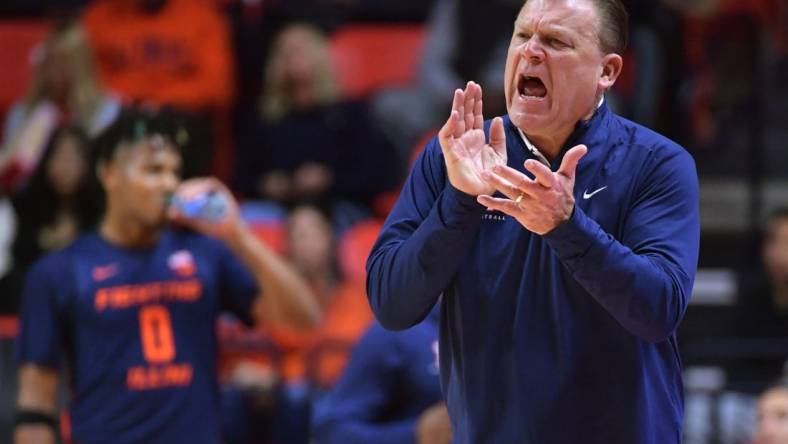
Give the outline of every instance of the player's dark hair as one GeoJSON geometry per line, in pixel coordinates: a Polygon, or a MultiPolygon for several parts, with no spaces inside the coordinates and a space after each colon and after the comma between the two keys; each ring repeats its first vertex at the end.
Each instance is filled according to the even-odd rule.
{"type": "MultiPolygon", "coordinates": [[[[598,13],[600,21],[599,25],[598,36],[600,48],[606,53],[616,53],[622,55],[626,49],[628,44],[629,22],[629,16],[621,0],[591,0],[595,7],[598,13]]],[[[528,1],[524,0],[523,7],[528,1]]]]}
{"type": "Polygon", "coordinates": [[[189,137],[186,121],[183,115],[171,109],[137,105],[132,105],[123,108],[114,122],[99,135],[94,142],[93,149],[96,163],[99,164],[113,160],[119,148],[130,145],[144,138],[159,134],[166,139],[183,155],[183,147],[187,145],[189,137]]]}

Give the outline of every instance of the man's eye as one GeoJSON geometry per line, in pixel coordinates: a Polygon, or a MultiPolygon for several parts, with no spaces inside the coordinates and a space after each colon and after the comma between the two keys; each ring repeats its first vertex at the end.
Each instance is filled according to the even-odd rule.
{"type": "Polygon", "coordinates": [[[548,38],[547,43],[551,46],[557,48],[564,48],[568,46],[566,43],[560,40],[553,38],[548,38]]]}
{"type": "Polygon", "coordinates": [[[531,36],[523,32],[518,32],[516,35],[517,38],[523,40],[528,40],[530,37],[531,36]]]}

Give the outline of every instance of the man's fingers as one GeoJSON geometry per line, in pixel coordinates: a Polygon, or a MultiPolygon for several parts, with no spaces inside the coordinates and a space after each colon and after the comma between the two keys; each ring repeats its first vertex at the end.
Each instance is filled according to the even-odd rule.
{"type": "Polygon", "coordinates": [[[510,199],[515,200],[519,195],[524,194],[537,198],[541,190],[539,185],[523,174],[506,166],[493,168],[493,172],[487,172],[483,173],[483,178],[492,186],[510,199]]]}
{"type": "Polygon", "coordinates": [[[581,158],[586,154],[588,150],[586,146],[581,144],[572,148],[566,153],[558,170],[558,173],[570,179],[574,179],[577,166],[581,158]]]}
{"type": "Polygon", "coordinates": [[[552,188],[555,179],[552,171],[546,166],[540,162],[532,159],[524,161],[524,168],[535,175],[535,181],[545,188],[552,188]]]}
{"type": "Polygon", "coordinates": [[[490,130],[489,144],[492,146],[495,151],[501,158],[506,159],[506,142],[503,123],[503,118],[497,117],[493,119],[490,130]]]}
{"type": "MultiPolygon", "coordinates": [[[[526,175],[506,165],[497,165],[492,168],[492,176],[498,175],[508,182],[513,184],[519,188],[525,187],[529,184],[538,185],[526,175]]],[[[534,188],[528,187],[529,190],[534,188]]]]}
{"type": "Polygon", "coordinates": [[[464,105],[464,118],[465,130],[469,130],[473,128],[475,120],[474,114],[476,98],[477,98],[475,86],[474,82],[469,81],[466,86],[464,97],[465,98],[464,105]]]}
{"type": "Polygon", "coordinates": [[[481,98],[480,98],[475,101],[474,116],[475,120],[474,121],[473,129],[483,129],[484,122],[483,113],[483,102],[481,98]]]}
{"type": "Polygon", "coordinates": [[[518,211],[523,211],[514,200],[497,198],[492,197],[488,195],[479,195],[477,198],[477,202],[490,210],[499,211],[511,216],[516,216],[518,211]]]}
{"type": "Polygon", "coordinates": [[[449,160],[454,161],[458,157],[452,148],[454,143],[453,139],[456,131],[455,129],[459,124],[459,120],[460,120],[458,111],[453,109],[451,112],[449,117],[444,125],[440,130],[438,134],[439,144],[441,146],[444,156],[449,160]]]}
{"type": "MultiPolygon", "coordinates": [[[[455,90],[452,105],[452,114],[456,111],[459,117],[463,118],[464,109],[465,93],[459,88],[455,90]]],[[[459,122],[455,120],[452,127],[452,136],[456,138],[460,138],[464,131],[463,125],[459,122]]],[[[450,113],[450,121],[452,116],[450,113]]]]}
{"type": "Polygon", "coordinates": [[[474,129],[483,129],[484,120],[483,115],[483,97],[481,85],[474,82],[473,92],[475,97],[474,116],[474,129]]]}

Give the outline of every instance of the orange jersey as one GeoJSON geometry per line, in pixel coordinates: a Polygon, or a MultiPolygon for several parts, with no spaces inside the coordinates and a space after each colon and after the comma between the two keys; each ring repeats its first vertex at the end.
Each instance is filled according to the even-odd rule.
{"type": "Polygon", "coordinates": [[[232,50],[229,28],[223,16],[209,3],[203,0],[168,0],[161,10],[154,13],[141,12],[136,6],[137,0],[100,0],[88,7],[81,21],[87,32],[101,78],[107,86],[132,100],[152,101],[161,104],[169,104],[193,111],[226,109],[231,105],[234,94],[234,79],[232,50]]]}

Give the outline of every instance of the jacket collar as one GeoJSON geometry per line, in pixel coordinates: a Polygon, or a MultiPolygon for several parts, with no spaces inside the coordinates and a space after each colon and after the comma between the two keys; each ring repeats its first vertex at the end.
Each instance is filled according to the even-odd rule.
{"type": "MultiPolygon", "coordinates": [[[[587,157],[592,154],[594,147],[599,145],[598,140],[599,134],[598,129],[608,117],[610,111],[607,105],[607,101],[602,101],[590,118],[585,120],[581,120],[576,123],[575,128],[566,141],[559,154],[551,163],[551,170],[556,171],[560,165],[564,155],[567,150],[579,144],[585,143],[589,150],[587,157]]],[[[527,146],[519,128],[515,126],[508,115],[504,119],[505,127],[520,144],[522,149],[531,151],[527,146]]]]}

